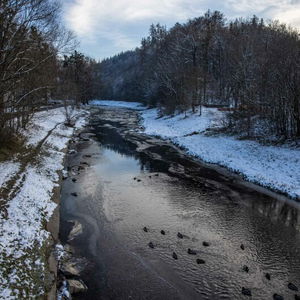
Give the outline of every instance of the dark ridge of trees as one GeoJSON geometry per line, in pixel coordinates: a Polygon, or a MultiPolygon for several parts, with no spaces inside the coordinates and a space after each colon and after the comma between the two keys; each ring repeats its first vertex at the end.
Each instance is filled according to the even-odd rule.
{"type": "Polygon", "coordinates": [[[255,135],[258,127],[263,129],[269,135],[275,135],[284,138],[300,138],[300,43],[299,32],[276,21],[267,24],[255,16],[250,19],[238,19],[228,23],[219,11],[212,12],[208,11],[205,15],[191,20],[184,24],[177,24],[169,29],[158,24],[151,26],[149,36],[143,39],[140,47],[133,51],[125,52],[101,62],[101,97],[109,99],[142,100],[150,106],[158,106],[163,114],[171,114],[191,109],[201,114],[201,106],[206,105],[221,105],[227,107],[229,111],[227,125],[231,130],[241,132],[248,136],[255,135]]]}

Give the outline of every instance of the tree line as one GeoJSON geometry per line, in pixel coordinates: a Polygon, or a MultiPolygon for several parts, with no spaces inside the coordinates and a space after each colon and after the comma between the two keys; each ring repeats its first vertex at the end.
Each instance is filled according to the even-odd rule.
{"type": "Polygon", "coordinates": [[[90,80],[97,68],[95,61],[75,51],[76,43],[74,36],[63,27],[59,21],[61,12],[59,2],[54,0],[1,0],[0,5],[0,147],[21,130],[24,129],[35,112],[48,104],[49,100],[53,98],[64,99],[73,99],[78,103],[85,102],[94,97],[94,88],[91,84],[97,80],[90,80]]]}
{"type": "Polygon", "coordinates": [[[100,63],[101,89],[101,98],[144,101],[148,106],[158,106],[162,114],[172,114],[189,110],[201,114],[201,106],[206,105],[224,106],[228,113],[226,123],[228,129],[235,132],[241,132],[249,136],[257,135],[262,128],[265,134],[279,136],[285,138],[300,138],[300,46],[299,31],[276,21],[265,22],[255,16],[249,19],[238,19],[228,22],[219,11],[207,11],[204,15],[182,24],[176,23],[170,30],[160,24],[151,25],[149,35],[141,41],[141,46],[135,49],[104,60],[100,63]]]}

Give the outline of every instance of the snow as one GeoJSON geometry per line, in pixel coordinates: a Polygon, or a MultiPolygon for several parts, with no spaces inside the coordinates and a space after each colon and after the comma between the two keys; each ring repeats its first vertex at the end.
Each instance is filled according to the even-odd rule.
{"type": "Polygon", "coordinates": [[[184,113],[176,115],[172,117],[167,116],[160,118],[157,117],[158,115],[157,109],[150,109],[146,110],[142,113],[143,119],[143,125],[145,129],[145,133],[151,135],[156,135],[161,137],[170,138],[174,137],[187,135],[196,132],[202,132],[209,128],[215,127],[220,124],[220,120],[223,116],[223,113],[214,108],[202,108],[202,113],[201,117],[197,114],[192,114],[188,111],[186,116],[184,113]]]}
{"type": "Polygon", "coordinates": [[[257,183],[261,185],[287,194],[291,197],[300,199],[300,150],[294,149],[290,149],[286,147],[264,146],[255,141],[239,140],[233,137],[225,136],[221,135],[207,136],[207,131],[211,128],[221,126],[223,113],[214,108],[204,108],[202,116],[196,115],[189,112],[187,117],[183,114],[170,117],[157,118],[158,113],[156,109],[146,110],[142,112],[142,124],[146,134],[158,136],[166,139],[170,139],[173,143],[185,148],[188,154],[192,155],[206,162],[220,165],[240,174],[247,180],[257,183]],[[192,134],[196,132],[201,134],[192,134]]]}
{"type": "Polygon", "coordinates": [[[12,177],[16,174],[20,167],[20,165],[18,162],[14,162],[8,161],[10,162],[6,162],[0,163],[0,187],[12,177]]]}
{"type": "MultiPolygon", "coordinates": [[[[7,203],[6,215],[2,213],[0,220],[0,299],[20,299],[19,293],[25,293],[24,298],[31,299],[44,294],[44,289],[43,285],[39,286],[35,279],[38,274],[44,274],[45,264],[40,258],[37,249],[41,248],[49,237],[50,233],[45,230],[45,222],[49,220],[54,211],[57,206],[51,199],[53,194],[53,190],[58,184],[59,177],[58,172],[63,169],[64,152],[62,152],[74,132],[74,128],[66,127],[62,124],[64,121],[64,110],[60,108],[44,112],[37,113],[27,131],[23,134],[27,136],[27,145],[36,146],[41,140],[45,138],[50,130],[54,128],[51,134],[43,145],[41,151],[35,161],[26,166],[25,170],[18,174],[19,164],[11,162],[0,163],[0,182],[2,187],[13,174],[17,174],[17,180],[13,188],[18,187],[15,195],[7,203]]],[[[83,126],[84,122],[84,118],[82,115],[76,123],[75,128],[79,128],[83,126]]],[[[74,113],[82,113],[82,111],[78,110],[74,113]]]]}
{"type": "Polygon", "coordinates": [[[94,100],[89,102],[90,105],[103,106],[107,106],[123,108],[139,110],[142,110],[146,108],[141,103],[137,102],[116,101],[111,100],[94,100]]]}
{"type": "MultiPolygon", "coordinates": [[[[71,128],[66,128],[63,124],[65,120],[64,108],[60,108],[58,109],[54,109],[47,111],[43,111],[35,114],[32,121],[32,125],[28,128],[26,130],[23,134],[27,137],[27,144],[37,146],[38,142],[45,138],[49,131],[54,128],[58,124],[60,124],[55,131],[58,136],[60,133],[65,134],[65,133],[69,134],[74,130],[71,128]]],[[[66,139],[60,139],[51,135],[47,141],[48,142],[52,143],[52,142],[56,143],[58,148],[61,149],[65,146],[66,139]]],[[[80,112],[75,110],[73,112],[74,116],[80,112]]],[[[78,123],[77,126],[83,125],[78,123]]]]}

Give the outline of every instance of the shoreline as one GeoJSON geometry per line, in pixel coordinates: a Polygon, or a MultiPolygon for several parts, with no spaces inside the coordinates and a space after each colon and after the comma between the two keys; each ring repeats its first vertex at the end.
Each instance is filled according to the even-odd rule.
{"type": "Polygon", "coordinates": [[[85,125],[84,119],[88,111],[84,109],[74,111],[74,117],[77,121],[74,128],[64,126],[65,117],[63,109],[55,108],[48,111],[42,111],[36,114],[27,130],[23,132],[26,139],[25,150],[25,155],[20,154],[8,161],[1,163],[4,167],[0,171],[0,190],[3,204],[0,216],[0,224],[2,228],[0,236],[0,298],[13,299],[40,297],[55,300],[56,288],[57,263],[55,259],[55,244],[58,239],[59,231],[59,211],[61,184],[63,176],[64,162],[69,141],[77,130],[85,125]],[[10,170],[4,166],[13,166],[10,170]]]}
{"type": "Polygon", "coordinates": [[[237,136],[232,136],[219,134],[215,135],[208,134],[215,128],[219,128],[223,113],[214,108],[205,108],[201,117],[188,111],[187,116],[182,114],[157,118],[157,109],[148,109],[139,103],[131,102],[96,100],[91,103],[96,106],[108,106],[117,108],[134,109],[140,114],[140,126],[144,128],[138,132],[167,141],[178,147],[193,159],[197,160],[209,165],[214,165],[224,168],[233,174],[239,176],[245,181],[266,189],[271,192],[290,199],[296,202],[300,202],[300,150],[292,147],[262,145],[256,141],[248,140],[239,140],[237,136]]]}

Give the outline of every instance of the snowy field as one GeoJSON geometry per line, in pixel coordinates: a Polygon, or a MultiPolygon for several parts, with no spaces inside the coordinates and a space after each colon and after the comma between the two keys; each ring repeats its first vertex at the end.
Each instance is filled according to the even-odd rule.
{"type": "MultiPolygon", "coordinates": [[[[0,163],[0,183],[2,189],[13,175],[17,175],[15,185],[11,188],[12,192],[8,195],[6,213],[1,210],[0,221],[0,299],[32,299],[44,294],[44,286],[37,283],[36,278],[43,276],[46,263],[42,261],[40,252],[50,234],[45,228],[45,222],[49,220],[57,205],[51,200],[54,187],[58,186],[59,177],[58,172],[63,169],[64,148],[74,132],[74,128],[65,127],[63,123],[65,119],[63,109],[60,108],[37,113],[26,132],[27,144],[34,147],[51,132],[38,155],[34,160],[25,166],[24,170],[20,170],[20,162],[8,162],[0,163]]],[[[79,116],[83,111],[78,110],[73,112],[78,116],[75,128],[81,128],[85,123],[85,116],[79,116]]]]}
{"type": "MultiPolygon", "coordinates": [[[[141,110],[143,128],[146,134],[157,136],[167,139],[180,146],[185,148],[188,154],[192,155],[206,162],[220,165],[240,174],[247,180],[286,194],[295,199],[300,199],[300,150],[276,146],[264,146],[255,141],[239,140],[233,137],[221,135],[213,136],[209,136],[205,134],[209,129],[221,126],[223,113],[214,108],[203,108],[202,116],[188,112],[187,115],[181,114],[171,117],[158,118],[157,109],[146,109],[142,110],[143,107],[137,103],[132,103],[116,101],[103,101],[105,105],[121,107],[128,107],[133,108],[137,107],[141,110]]],[[[102,101],[96,101],[100,106],[102,101]]]]}

